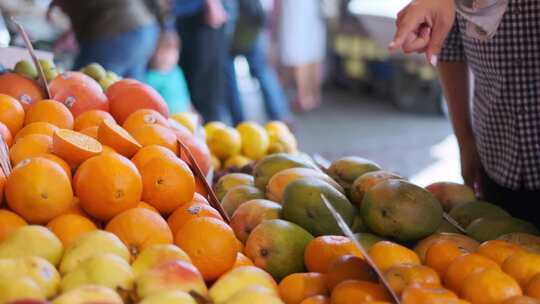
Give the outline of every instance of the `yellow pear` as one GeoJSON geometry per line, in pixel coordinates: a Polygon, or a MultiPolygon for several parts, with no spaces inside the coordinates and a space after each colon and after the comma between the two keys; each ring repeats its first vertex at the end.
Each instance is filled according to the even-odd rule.
{"type": "Polygon", "coordinates": [[[217,303],[223,302],[238,292],[252,285],[256,285],[264,287],[271,291],[276,295],[278,294],[277,289],[277,285],[272,276],[260,268],[252,266],[242,266],[244,267],[239,267],[232,270],[221,277],[214,283],[209,292],[211,298],[217,303]]]}
{"type": "Polygon", "coordinates": [[[161,263],[147,271],[142,275],[138,276],[136,282],[138,298],[145,298],[152,295],[164,292],[175,291],[193,292],[198,294],[204,296],[208,293],[207,287],[200,272],[191,264],[177,260],[176,261],[172,261],[161,263]]]}
{"type": "Polygon", "coordinates": [[[237,292],[225,301],[223,302],[216,302],[216,304],[251,304],[255,303],[260,304],[284,304],[284,302],[276,295],[274,291],[262,286],[255,285],[251,285],[237,292]]]}
{"type": "Polygon", "coordinates": [[[170,244],[156,244],[150,246],[145,249],[140,253],[132,264],[132,267],[135,274],[137,276],[141,274],[147,270],[161,263],[170,261],[179,260],[191,263],[191,260],[187,254],[177,246],[170,244]]]}
{"type": "Polygon", "coordinates": [[[0,245],[0,258],[14,258],[28,256],[36,256],[44,258],[54,265],[58,265],[62,256],[64,249],[61,241],[48,229],[42,226],[30,225],[18,228],[8,235],[8,236],[0,245]]]}
{"type": "Polygon", "coordinates": [[[112,233],[101,230],[96,230],[84,234],[78,238],[68,247],[60,265],[60,273],[64,274],[74,269],[82,261],[99,253],[111,253],[116,255],[128,262],[130,261],[130,254],[128,249],[118,237],[112,233]]]}
{"type": "Polygon", "coordinates": [[[170,292],[157,293],[144,299],[138,304],[172,304],[170,303],[179,304],[198,304],[188,293],[180,291],[168,291],[170,292]]]}
{"type": "Polygon", "coordinates": [[[97,254],[83,261],[75,268],[64,276],[61,283],[61,290],[68,291],[81,286],[94,284],[111,288],[118,291],[127,291],[133,289],[134,281],[135,277],[129,264],[123,259],[116,255],[109,253],[97,254]]]}
{"type": "Polygon", "coordinates": [[[54,300],[51,304],[89,304],[93,303],[106,304],[123,304],[121,297],[113,290],[107,287],[95,285],[86,285],[81,287],[71,290],[61,295],[54,300]]]}
{"type": "Polygon", "coordinates": [[[0,303],[4,304],[16,300],[25,299],[40,300],[44,300],[46,299],[45,295],[42,290],[36,282],[30,278],[26,277],[9,277],[0,277],[0,303]]]}
{"type": "Polygon", "coordinates": [[[55,267],[51,263],[44,259],[36,256],[37,257],[24,257],[13,259],[6,259],[0,260],[0,277],[8,278],[18,278],[23,277],[31,279],[39,286],[45,297],[49,298],[57,293],[60,283],[60,276],[55,267]]]}

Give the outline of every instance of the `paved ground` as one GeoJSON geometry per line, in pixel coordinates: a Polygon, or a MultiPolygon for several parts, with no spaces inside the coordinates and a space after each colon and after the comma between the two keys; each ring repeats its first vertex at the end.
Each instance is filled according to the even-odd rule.
{"type": "MultiPolygon", "coordinates": [[[[349,155],[360,156],[374,160],[386,169],[397,172],[421,185],[426,185],[434,181],[461,181],[459,170],[459,161],[456,143],[448,120],[442,116],[435,116],[408,114],[399,111],[387,101],[375,100],[344,91],[331,90],[325,92],[323,107],[312,112],[296,115],[295,130],[301,149],[310,154],[317,153],[330,160],[349,155]]],[[[250,120],[265,121],[265,116],[256,84],[244,77],[241,81],[244,100],[250,120]]]]}

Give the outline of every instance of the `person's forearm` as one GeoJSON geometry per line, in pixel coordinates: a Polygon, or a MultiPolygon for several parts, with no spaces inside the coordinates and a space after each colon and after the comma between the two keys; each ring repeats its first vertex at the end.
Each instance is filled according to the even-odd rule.
{"type": "Polygon", "coordinates": [[[469,143],[474,140],[471,123],[469,87],[469,76],[466,63],[456,63],[442,62],[438,64],[439,77],[448,106],[450,117],[454,130],[456,136],[460,146],[466,143],[469,143]]]}

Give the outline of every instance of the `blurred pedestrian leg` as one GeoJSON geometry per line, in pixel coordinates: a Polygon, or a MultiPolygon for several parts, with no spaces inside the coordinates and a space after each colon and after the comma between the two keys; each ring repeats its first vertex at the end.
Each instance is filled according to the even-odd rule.
{"type": "Polygon", "coordinates": [[[151,0],[103,0],[83,1],[55,0],[51,3],[61,8],[69,17],[79,45],[80,52],[75,62],[74,69],[78,69],[92,62],[96,62],[124,77],[143,79],[146,66],[156,46],[159,35],[158,12],[153,11],[156,4],[150,7],[151,0]]]}
{"type": "Polygon", "coordinates": [[[150,24],[140,28],[108,38],[88,41],[83,40],[79,42],[80,48],[80,52],[74,64],[74,69],[77,70],[93,62],[98,62],[108,70],[110,70],[124,77],[133,78],[143,81],[148,62],[154,51],[159,35],[160,30],[158,24],[150,24]]]}
{"type": "Polygon", "coordinates": [[[178,33],[183,43],[183,48],[179,63],[185,74],[191,96],[193,106],[203,117],[205,121],[228,121],[229,117],[225,97],[225,76],[224,69],[226,57],[223,53],[226,45],[225,31],[223,26],[215,27],[209,25],[205,9],[204,1],[184,0],[176,0],[177,27],[178,33]],[[199,2],[198,6],[194,5],[199,2]]]}

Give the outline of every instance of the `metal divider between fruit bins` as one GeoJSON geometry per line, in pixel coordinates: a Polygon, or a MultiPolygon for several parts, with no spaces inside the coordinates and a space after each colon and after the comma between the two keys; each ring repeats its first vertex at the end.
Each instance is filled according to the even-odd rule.
{"type": "Polygon", "coordinates": [[[17,29],[22,38],[35,66],[38,73],[38,79],[40,84],[43,88],[47,99],[51,99],[51,95],[46,79],[43,69],[36,54],[35,54],[33,46],[29,38],[22,25],[16,21],[16,19],[12,17],[11,20],[16,26],[17,29]]]}
{"type": "Polygon", "coordinates": [[[180,157],[182,157],[184,153],[189,161],[188,164],[198,180],[202,182],[205,189],[208,194],[207,198],[211,206],[217,210],[225,221],[228,225],[230,221],[229,217],[222,207],[215,193],[209,183],[206,177],[200,168],[201,168],[193,156],[189,148],[184,144],[183,144],[181,140],[177,140],[180,146],[180,157]]]}

